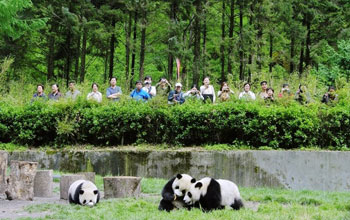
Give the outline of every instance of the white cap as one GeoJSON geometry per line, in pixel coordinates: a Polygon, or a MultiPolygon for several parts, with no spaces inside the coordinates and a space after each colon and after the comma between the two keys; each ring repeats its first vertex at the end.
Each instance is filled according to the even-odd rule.
{"type": "Polygon", "coordinates": [[[176,82],[175,87],[182,87],[182,84],[181,83],[177,83],[176,82]]]}

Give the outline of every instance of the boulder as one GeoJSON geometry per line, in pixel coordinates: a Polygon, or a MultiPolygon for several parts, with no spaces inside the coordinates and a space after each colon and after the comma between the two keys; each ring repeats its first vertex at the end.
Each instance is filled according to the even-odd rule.
{"type": "Polygon", "coordinates": [[[34,181],[34,196],[37,197],[52,197],[53,183],[53,170],[38,170],[36,173],[34,181]]]}

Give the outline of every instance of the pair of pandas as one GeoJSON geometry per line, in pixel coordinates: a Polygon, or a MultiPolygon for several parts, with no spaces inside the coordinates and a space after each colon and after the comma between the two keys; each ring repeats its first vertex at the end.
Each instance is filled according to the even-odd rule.
{"type": "Polygon", "coordinates": [[[198,181],[194,178],[187,174],[178,174],[169,180],[162,190],[162,197],[158,209],[170,212],[171,210],[185,208],[189,210],[193,208],[199,208],[203,211],[206,212],[219,209],[223,209],[228,206],[235,210],[238,210],[243,207],[243,203],[237,185],[231,181],[222,179],[215,179],[210,177],[206,177],[198,181]]]}
{"type": "MultiPolygon", "coordinates": [[[[200,208],[204,211],[209,211],[217,209],[223,209],[227,206],[229,206],[236,210],[238,210],[243,207],[243,203],[237,185],[229,180],[219,179],[214,179],[209,177],[205,177],[197,182],[194,178],[187,174],[178,174],[169,180],[164,187],[162,191],[162,199],[160,202],[158,209],[161,210],[165,210],[169,212],[174,209],[185,208],[189,210],[192,208],[200,208]]],[[[98,203],[100,199],[100,193],[95,184],[87,180],[76,180],[69,188],[68,193],[69,203],[84,205],[92,207],[98,203]]]]}

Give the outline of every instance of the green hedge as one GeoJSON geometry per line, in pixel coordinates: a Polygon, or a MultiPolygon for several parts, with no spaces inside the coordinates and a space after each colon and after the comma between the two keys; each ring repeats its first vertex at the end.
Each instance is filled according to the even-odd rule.
{"type": "Polygon", "coordinates": [[[264,146],[289,149],[312,146],[319,146],[325,148],[331,147],[335,149],[350,146],[350,112],[349,105],[343,103],[333,107],[318,104],[303,106],[293,102],[286,104],[266,105],[260,102],[248,102],[234,101],[215,105],[196,103],[187,103],[183,105],[174,106],[126,101],[101,105],[80,100],[76,102],[65,101],[56,103],[38,102],[21,106],[10,106],[6,103],[0,103],[0,142],[10,142],[32,146],[49,145],[79,144],[112,145],[143,143],[157,144],[164,143],[179,145],[227,144],[246,145],[253,147],[259,147],[264,146]]]}

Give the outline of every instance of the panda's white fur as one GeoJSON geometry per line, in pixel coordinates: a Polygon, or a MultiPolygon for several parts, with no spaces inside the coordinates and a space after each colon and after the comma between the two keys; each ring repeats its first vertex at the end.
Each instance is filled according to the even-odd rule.
{"type": "Polygon", "coordinates": [[[191,186],[193,182],[193,177],[187,174],[181,174],[181,178],[180,178],[177,176],[174,180],[172,184],[172,189],[173,189],[176,196],[181,197],[185,195],[185,193],[182,193],[190,189],[191,186]]]}
{"type": "Polygon", "coordinates": [[[228,180],[220,179],[216,180],[210,177],[206,177],[202,179],[191,185],[190,189],[187,192],[184,198],[184,202],[189,205],[192,205],[198,202],[204,211],[209,211],[213,209],[221,209],[226,206],[230,206],[234,209],[240,209],[243,205],[241,197],[238,188],[236,184],[228,180]]]}
{"type": "Polygon", "coordinates": [[[93,206],[99,202],[100,197],[100,193],[95,184],[90,181],[86,180],[78,180],[73,183],[70,186],[68,191],[69,203],[73,203],[82,205],[93,206]]]}

